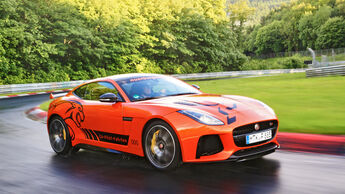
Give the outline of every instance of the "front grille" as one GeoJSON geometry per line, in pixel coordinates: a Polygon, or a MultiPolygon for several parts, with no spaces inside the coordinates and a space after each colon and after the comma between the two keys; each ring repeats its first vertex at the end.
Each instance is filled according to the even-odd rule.
{"type": "Polygon", "coordinates": [[[233,136],[236,146],[241,147],[251,146],[261,144],[267,142],[271,140],[275,137],[277,131],[278,125],[278,124],[277,120],[270,120],[272,121],[267,121],[255,123],[238,127],[233,130],[233,136]],[[267,140],[247,145],[246,142],[246,135],[248,135],[255,132],[265,131],[266,130],[271,130],[272,134],[272,138],[267,140]],[[255,127],[255,124],[259,124],[260,128],[260,129],[256,131],[254,127],[255,127]],[[269,124],[272,123],[272,125],[269,124]]]}

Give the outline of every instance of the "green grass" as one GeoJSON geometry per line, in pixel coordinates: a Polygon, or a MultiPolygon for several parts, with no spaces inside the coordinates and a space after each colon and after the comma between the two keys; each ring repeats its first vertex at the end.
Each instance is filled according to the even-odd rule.
{"type": "Polygon", "coordinates": [[[280,121],[280,131],[295,132],[329,134],[345,134],[345,76],[329,77],[307,78],[304,73],[297,73],[295,74],[284,74],[276,76],[220,80],[204,81],[191,81],[188,83],[200,85],[202,91],[207,93],[226,94],[241,95],[251,97],[263,101],[274,109],[280,121]]]}
{"type": "Polygon", "coordinates": [[[43,111],[48,111],[49,105],[50,103],[53,99],[46,101],[41,104],[40,103],[40,107],[39,105],[40,109],[45,110],[43,111]]]}
{"type": "Polygon", "coordinates": [[[295,55],[291,57],[280,57],[264,59],[256,59],[254,58],[250,59],[246,62],[240,67],[240,70],[255,70],[274,69],[285,69],[300,68],[304,68],[308,66],[304,64],[304,61],[308,60],[312,60],[312,58],[311,57],[307,57],[296,55],[295,55]]]}
{"type": "MultiPolygon", "coordinates": [[[[340,55],[335,55],[334,57],[335,61],[345,61],[345,54],[338,54],[340,55]]],[[[332,56],[331,59],[333,59],[332,56]]]]}
{"type": "MultiPolygon", "coordinates": [[[[338,54],[334,56],[334,58],[331,56],[327,56],[329,62],[332,62],[333,60],[338,61],[345,61],[345,54],[338,54]]],[[[322,58],[323,57],[319,56],[315,58],[317,59],[316,60],[320,61],[321,63],[322,58]]],[[[309,59],[312,60],[312,59],[313,58],[309,59]]]]}

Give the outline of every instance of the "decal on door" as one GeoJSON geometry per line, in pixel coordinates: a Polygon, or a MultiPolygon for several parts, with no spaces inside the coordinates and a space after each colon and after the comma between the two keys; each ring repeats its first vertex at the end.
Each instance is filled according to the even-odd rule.
{"type": "Polygon", "coordinates": [[[125,135],[116,134],[104,132],[88,129],[83,128],[80,130],[82,130],[86,138],[92,140],[105,142],[117,144],[124,145],[128,145],[128,142],[129,136],[125,135]]]}

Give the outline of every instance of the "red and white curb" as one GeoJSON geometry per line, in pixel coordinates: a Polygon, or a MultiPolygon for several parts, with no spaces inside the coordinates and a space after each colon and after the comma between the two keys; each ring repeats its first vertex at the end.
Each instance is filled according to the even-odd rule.
{"type": "MultiPolygon", "coordinates": [[[[278,132],[277,139],[281,146],[280,149],[285,150],[299,152],[304,152],[325,154],[340,155],[345,155],[345,136],[337,135],[332,135],[310,134],[298,133],[278,132]]],[[[47,112],[42,110],[38,107],[35,107],[25,112],[29,118],[43,123],[47,123],[47,112]]]]}
{"type": "Polygon", "coordinates": [[[47,112],[40,109],[40,107],[35,107],[33,108],[32,108],[26,111],[25,113],[27,116],[29,118],[33,120],[42,122],[43,123],[47,123],[47,112]]]}
{"type": "Polygon", "coordinates": [[[67,92],[71,90],[68,89],[64,89],[66,90],[56,90],[52,91],[36,92],[28,93],[20,94],[8,95],[4,96],[0,96],[0,99],[3,99],[17,97],[21,97],[34,95],[45,94],[53,93],[62,92],[67,92]]]}
{"type": "Polygon", "coordinates": [[[281,145],[281,149],[285,149],[287,150],[304,152],[317,153],[329,154],[336,155],[345,155],[345,135],[328,135],[314,134],[292,133],[282,132],[278,133],[278,141],[281,145]]]}

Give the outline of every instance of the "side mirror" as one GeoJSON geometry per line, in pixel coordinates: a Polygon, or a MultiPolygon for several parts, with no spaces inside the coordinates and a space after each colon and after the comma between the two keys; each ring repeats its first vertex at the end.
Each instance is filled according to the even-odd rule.
{"type": "Polygon", "coordinates": [[[200,90],[200,87],[198,85],[194,84],[192,84],[193,87],[199,90],[200,90]]]}
{"type": "Polygon", "coordinates": [[[113,93],[104,93],[106,94],[102,94],[99,98],[99,101],[104,102],[116,102],[118,101],[118,97],[113,93]]]}

